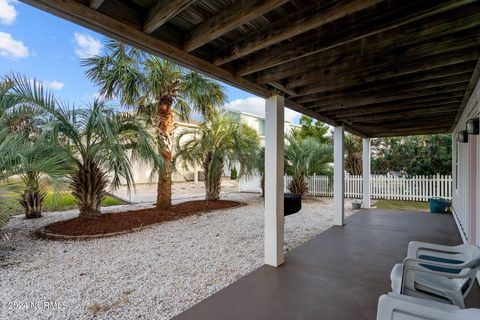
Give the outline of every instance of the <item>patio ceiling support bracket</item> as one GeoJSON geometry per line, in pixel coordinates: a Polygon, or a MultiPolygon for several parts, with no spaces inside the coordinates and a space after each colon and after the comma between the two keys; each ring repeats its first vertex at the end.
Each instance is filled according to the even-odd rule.
{"type": "Polygon", "coordinates": [[[334,129],[334,225],[339,226],[344,226],[344,204],[345,176],[344,169],[345,171],[344,156],[344,133],[345,129],[344,126],[335,126],[334,129]]]}
{"type": "Polygon", "coordinates": [[[284,198],[283,194],[284,184],[283,178],[284,170],[284,97],[276,95],[266,99],[265,134],[265,215],[264,231],[265,249],[265,264],[276,267],[281,266],[284,262],[284,198]]]}
{"type": "Polygon", "coordinates": [[[362,167],[363,187],[362,189],[363,191],[362,208],[370,208],[371,203],[370,200],[370,185],[371,163],[371,152],[370,150],[371,142],[370,138],[363,138],[362,163],[362,167]]]}

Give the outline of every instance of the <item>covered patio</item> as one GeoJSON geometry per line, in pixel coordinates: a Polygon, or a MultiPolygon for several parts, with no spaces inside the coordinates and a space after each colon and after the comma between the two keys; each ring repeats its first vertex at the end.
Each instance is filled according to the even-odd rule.
{"type": "MultiPolygon", "coordinates": [[[[264,266],[256,270],[174,318],[175,320],[258,319],[283,319],[287,320],[300,319],[370,320],[376,318],[377,305],[379,296],[390,291],[390,272],[394,264],[404,259],[409,241],[414,240],[450,245],[462,244],[462,240],[451,215],[416,213],[401,211],[387,211],[372,209],[363,209],[346,219],[345,227],[333,227],[285,255],[285,265],[279,268],[264,266]]],[[[480,308],[480,289],[477,283],[466,301],[467,307],[480,308]]]]}

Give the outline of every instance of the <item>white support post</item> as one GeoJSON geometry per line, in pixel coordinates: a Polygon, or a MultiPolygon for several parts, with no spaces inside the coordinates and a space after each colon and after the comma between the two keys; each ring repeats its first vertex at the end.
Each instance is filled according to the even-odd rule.
{"type": "Polygon", "coordinates": [[[199,180],[199,170],[197,165],[195,165],[194,168],[194,183],[197,184],[198,184],[199,180]]]}
{"type": "Polygon", "coordinates": [[[334,225],[340,226],[344,226],[344,200],[345,182],[344,159],[344,126],[335,126],[334,129],[334,225]]]}
{"type": "Polygon", "coordinates": [[[284,179],[283,175],[284,171],[284,98],[281,96],[273,96],[266,100],[265,135],[265,236],[265,264],[276,267],[281,266],[284,262],[284,202],[283,189],[284,179]]]}
{"type": "Polygon", "coordinates": [[[370,162],[371,158],[370,143],[370,138],[363,138],[363,152],[362,163],[363,189],[363,193],[362,208],[370,208],[371,204],[370,199],[370,182],[371,166],[370,162]]]}

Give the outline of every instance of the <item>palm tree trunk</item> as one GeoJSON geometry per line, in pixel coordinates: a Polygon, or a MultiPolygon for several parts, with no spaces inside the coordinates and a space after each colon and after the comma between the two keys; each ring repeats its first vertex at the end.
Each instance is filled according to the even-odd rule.
{"type": "Polygon", "coordinates": [[[207,154],[204,160],[203,165],[204,172],[205,176],[205,190],[206,194],[205,199],[208,200],[220,200],[221,182],[221,178],[224,167],[224,163],[223,159],[219,160],[220,163],[216,172],[209,172],[209,166],[211,161],[215,161],[211,154],[207,154]]]}
{"type": "Polygon", "coordinates": [[[46,195],[47,194],[38,187],[30,187],[25,190],[20,196],[19,204],[23,207],[25,213],[26,219],[33,219],[42,217],[42,209],[46,195]]]}
{"type": "Polygon", "coordinates": [[[73,175],[71,184],[72,188],[72,194],[77,201],[79,207],[80,213],[79,217],[84,218],[89,218],[101,215],[100,214],[100,206],[102,201],[107,195],[106,189],[108,184],[108,179],[107,174],[102,171],[95,163],[87,163],[78,169],[78,171],[73,175]]]}
{"type": "Polygon", "coordinates": [[[166,165],[165,171],[163,174],[159,174],[157,188],[157,200],[156,207],[160,209],[168,208],[171,206],[172,184],[172,169],[173,165],[172,160],[172,153],[171,149],[173,132],[174,126],[173,111],[172,107],[173,99],[171,96],[162,96],[159,102],[157,113],[157,135],[160,151],[165,161],[166,165]]]}

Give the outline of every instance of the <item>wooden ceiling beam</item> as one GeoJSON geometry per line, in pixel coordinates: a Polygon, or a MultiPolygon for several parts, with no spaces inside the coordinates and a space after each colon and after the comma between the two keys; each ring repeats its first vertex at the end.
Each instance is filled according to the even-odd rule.
{"type": "Polygon", "coordinates": [[[295,96],[296,94],[296,92],[290,89],[289,89],[280,83],[278,82],[270,82],[269,85],[283,92],[284,93],[288,94],[290,96],[295,96]]]}
{"type": "Polygon", "coordinates": [[[280,6],[289,0],[263,0],[259,1],[255,0],[241,0],[234,3],[234,4],[221,11],[216,15],[206,20],[192,29],[187,35],[183,46],[185,51],[190,52],[225,34],[250,21],[280,6]]]}
{"type": "Polygon", "coordinates": [[[447,105],[447,106],[428,108],[417,110],[413,110],[397,112],[393,112],[377,114],[361,117],[357,117],[349,119],[350,123],[359,125],[367,123],[372,123],[393,120],[399,120],[406,119],[404,120],[414,119],[420,116],[444,115],[448,114],[451,115],[457,112],[457,106],[447,105]]]}
{"type": "Polygon", "coordinates": [[[399,131],[399,130],[394,131],[392,130],[386,130],[374,132],[369,132],[369,136],[373,138],[387,137],[406,136],[422,135],[433,134],[441,134],[448,133],[450,132],[448,126],[444,125],[446,126],[442,126],[423,128],[422,129],[410,130],[411,131],[407,132],[404,130],[399,131]]]}
{"type": "Polygon", "coordinates": [[[154,6],[150,10],[144,23],[143,30],[145,33],[149,34],[153,32],[159,28],[169,20],[176,15],[187,8],[196,1],[194,0],[158,0],[154,6]]]}
{"type": "Polygon", "coordinates": [[[475,61],[470,61],[462,63],[447,66],[443,66],[425,71],[420,71],[416,73],[401,75],[395,75],[391,77],[369,82],[361,81],[361,79],[354,79],[348,76],[349,75],[339,77],[335,80],[329,81],[324,81],[296,88],[297,96],[301,96],[309,94],[318,93],[351,88],[367,85],[374,86],[385,84],[387,82],[393,85],[398,84],[405,83],[408,81],[412,82],[412,83],[429,79],[434,79],[443,77],[467,73],[471,73],[475,66],[475,61]]]}
{"type": "Polygon", "coordinates": [[[289,15],[263,28],[256,31],[223,50],[214,60],[214,64],[221,65],[270,46],[326,24],[346,16],[373,6],[384,0],[359,0],[355,1],[349,0],[340,2],[336,1],[327,1],[317,2],[299,11],[289,15]]]}
{"type": "Polygon", "coordinates": [[[476,85],[480,80],[480,57],[478,61],[475,68],[464,95],[456,116],[454,120],[453,124],[451,128],[452,132],[454,130],[457,123],[461,117],[464,110],[468,101],[470,98],[476,85]]]}
{"type": "Polygon", "coordinates": [[[295,97],[299,97],[312,94],[332,92],[342,90],[350,92],[368,87],[380,89],[387,88],[399,85],[410,84],[426,81],[436,81],[440,79],[448,77],[461,76],[466,78],[470,76],[475,65],[471,62],[467,64],[460,64],[433,69],[429,72],[427,71],[421,71],[417,73],[379,80],[380,81],[352,85],[349,79],[341,79],[334,83],[329,82],[325,83],[313,84],[297,88],[295,97]]]}
{"type": "Polygon", "coordinates": [[[358,98],[351,98],[340,101],[328,101],[328,103],[323,102],[319,103],[313,103],[303,104],[308,108],[312,108],[314,111],[322,113],[327,111],[331,111],[352,108],[360,108],[367,105],[384,103],[404,100],[405,99],[414,99],[419,102],[437,100],[447,98],[454,98],[463,97],[465,90],[465,86],[458,87],[453,87],[442,89],[428,89],[424,91],[418,91],[413,94],[370,97],[365,98],[362,100],[358,98]]]}
{"type": "Polygon", "coordinates": [[[388,47],[381,47],[377,48],[376,52],[364,53],[361,48],[354,50],[348,50],[348,48],[336,55],[330,56],[323,53],[319,55],[314,55],[286,64],[278,66],[256,73],[256,83],[261,84],[273,81],[277,81],[297,75],[313,70],[316,70],[321,73],[332,72],[354,72],[351,66],[360,66],[359,70],[381,65],[386,66],[393,64],[399,64],[403,61],[415,59],[419,59],[431,56],[440,56],[450,52],[457,51],[480,45],[480,13],[479,15],[478,26],[469,30],[463,32],[457,36],[448,36],[406,45],[399,40],[396,44],[388,47]]]}
{"type": "Polygon", "coordinates": [[[365,106],[361,108],[346,109],[333,111],[323,113],[327,116],[337,120],[342,120],[355,117],[362,117],[391,112],[400,112],[414,110],[422,110],[430,107],[434,108],[446,106],[455,106],[457,109],[461,101],[461,98],[448,98],[434,101],[428,101],[421,103],[416,103],[411,101],[407,102],[398,102],[381,104],[365,106]]]}
{"type": "Polygon", "coordinates": [[[339,77],[344,77],[348,75],[353,79],[357,79],[361,82],[371,82],[393,77],[405,75],[428,70],[444,66],[452,65],[470,61],[476,61],[480,55],[480,46],[477,46],[459,51],[455,51],[440,55],[404,61],[400,60],[395,63],[385,64],[381,62],[379,57],[376,58],[377,64],[374,59],[369,59],[371,64],[362,66],[358,69],[352,71],[352,67],[347,65],[334,66],[324,70],[313,70],[298,76],[286,79],[284,83],[290,89],[323,81],[334,80],[339,77]]]}
{"type": "Polygon", "coordinates": [[[90,8],[97,10],[95,9],[97,9],[103,4],[104,0],[90,0],[89,3],[90,8]]]}
{"type": "Polygon", "coordinates": [[[406,83],[399,85],[388,85],[371,87],[367,86],[353,90],[338,90],[327,94],[323,93],[318,93],[310,95],[307,95],[294,99],[296,102],[301,103],[310,102],[319,100],[340,98],[340,99],[346,96],[373,96],[378,94],[382,95],[390,93],[399,94],[434,88],[457,84],[468,83],[471,77],[471,73],[464,73],[464,74],[434,79],[430,79],[415,83],[406,83]]]}
{"type": "MultiPolygon", "coordinates": [[[[306,37],[261,53],[249,56],[248,58],[238,62],[237,74],[243,76],[323,52],[330,52],[334,55],[344,54],[342,49],[346,45],[354,43],[360,46],[359,51],[363,54],[377,51],[380,42],[384,48],[398,45],[400,43],[406,45],[433,38],[447,35],[480,25],[480,4],[476,3],[464,8],[465,12],[445,12],[437,16],[438,12],[425,10],[423,15],[417,17],[418,7],[417,2],[412,2],[410,7],[395,9],[394,14],[383,17],[374,16],[347,22],[339,25],[338,30],[333,30],[327,27],[306,37]],[[419,23],[411,23],[422,19],[426,20],[419,29],[419,23]],[[400,31],[396,29],[405,25],[400,31]],[[469,7],[478,8],[474,10],[469,7]]],[[[451,9],[446,3],[444,8],[441,4],[439,8],[447,10],[451,9]]]]}

